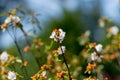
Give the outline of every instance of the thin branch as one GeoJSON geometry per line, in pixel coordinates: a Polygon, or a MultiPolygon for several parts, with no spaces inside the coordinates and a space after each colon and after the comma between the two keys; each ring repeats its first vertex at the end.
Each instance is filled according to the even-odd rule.
{"type": "MultiPolygon", "coordinates": [[[[22,62],[24,62],[24,56],[23,56],[19,46],[17,42],[17,39],[14,33],[14,29],[12,27],[13,33],[13,37],[12,34],[7,30],[8,33],[12,38],[16,46],[18,51],[21,58],[22,62]]],[[[28,79],[28,76],[26,67],[24,67],[25,72],[26,76],[26,79],[28,79]]]]}
{"type": "Polygon", "coordinates": [[[62,53],[62,57],[63,55],[64,62],[67,68],[68,72],[69,80],[72,80],[70,72],[66,59],[63,51],[61,47],[60,46],[62,53]]]}

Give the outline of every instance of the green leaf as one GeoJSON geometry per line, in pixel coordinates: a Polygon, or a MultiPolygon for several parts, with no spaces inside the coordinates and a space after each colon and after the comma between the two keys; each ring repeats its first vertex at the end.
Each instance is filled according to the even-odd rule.
{"type": "Polygon", "coordinates": [[[9,12],[5,12],[1,14],[0,13],[0,18],[2,16],[6,16],[8,13],[9,12]]]}

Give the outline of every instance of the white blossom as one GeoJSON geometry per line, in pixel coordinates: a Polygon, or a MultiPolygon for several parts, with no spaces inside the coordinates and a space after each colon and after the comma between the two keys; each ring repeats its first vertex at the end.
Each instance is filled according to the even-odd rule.
{"type": "Polygon", "coordinates": [[[110,32],[114,35],[117,35],[119,31],[119,28],[116,26],[114,26],[110,28],[110,32]]]}
{"type": "Polygon", "coordinates": [[[6,51],[2,52],[2,54],[0,56],[0,60],[3,61],[7,61],[9,57],[8,53],[6,51]]]}
{"type": "Polygon", "coordinates": [[[5,24],[9,24],[12,20],[12,17],[10,16],[6,18],[4,22],[5,24]]]}
{"type": "Polygon", "coordinates": [[[102,47],[104,47],[100,44],[99,44],[95,46],[95,48],[97,52],[101,52],[102,51],[102,47]]]}
{"type": "Polygon", "coordinates": [[[16,80],[16,74],[14,72],[10,71],[8,73],[8,79],[11,80],[16,80]]]}
{"type": "Polygon", "coordinates": [[[4,23],[7,24],[11,23],[13,21],[15,23],[21,22],[20,21],[21,19],[17,16],[13,15],[9,15],[5,20],[4,23]]]}
{"type": "Polygon", "coordinates": [[[54,39],[54,41],[62,43],[63,40],[65,36],[65,32],[61,29],[55,29],[52,33],[50,37],[52,39],[54,39]]]}
{"type": "Polygon", "coordinates": [[[98,60],[96,61],[101,62],[103,57],[100,53],[99,56],[96,52],[92,52],[94,53],[91,53],[91,60],[93,61],[95,61],[98,60]]]}
{"type": "Polygon", "coordinates": [[[93,61],[97,60],[98,56],[97,56],[96,52],[92,52],[94,53],[91,53],[91,60],[93,61]]]}
{"type": "Polygon", "coordinates": [[[65,46],[60,46],[62,47],[59,47],[57,51],[59,55],[62,55],[60,54],[65,53],[65,46]]]}
{"type": "Polygon", "coordinates": [[[54,38],[56,34],[56,33],[57,32],[53,31],[50,37],[51,39],[55,39],[54,38]]]}
{"type": "Polygon", "coordinates": [[[47,75],[47,71],[43,71],[41,74],[43,75],[41,76],[46,76],[47,75]]]}
{"type": "Polygon", "coordinates": [[[20,22],[21,19],[17,16],[12,16],[12,21],[16,23],[20,22]]]}

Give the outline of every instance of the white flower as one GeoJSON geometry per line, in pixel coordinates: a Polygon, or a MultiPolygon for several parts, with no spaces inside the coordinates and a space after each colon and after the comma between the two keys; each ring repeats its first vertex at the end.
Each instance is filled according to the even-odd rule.
{"type": "Polygon", "coordinates": [[[50,37],[52,39],[54,39],[54,41],[62,43],[63,40],[65,36],[65,32],[61,29],[57,29],[53,30],[53,31],[50,37]]]}
{"type": "Polygon", "coordinates": [[[2,52],[2,54],[0,56],[0,60],[3,61],[7,61],[9,57],[8,53],[6,51],[2,52]]]}
{"type": "Polygon", "coordinates": [[[5,24],[9,24],[12,20],[11,16],[10,16],[6,18],[4,22],[5,24]]]}
{"type": "Polygon", "coordinates": [[[48,71],[44,71],[41,73],[43,77],[46,76],[47,72],[48,71]]]}
{"type": "Polygon", "coordinates": [[[95,46],[95,48],[97,52],[101,52],[102,51],[102,47],[104,47],[100,44],[99,44],[95,46]]]}
{"type": "Polygon", "coordinates": [[[110,28],[110,32],[114,35],[117,35],[118,31],[119,33],[119,28],[116,26],[114,26],[110,28]]]}
{"type": "Polygon", "coordinates": [[[20,21],[21,19],[17,16],[13,15],[9,15],[5,20],[4,23],[7,24],[8,24],[13,21],[15,23],[21,22],[20,21]]]}
{"type": "Polygon", "coordinates": [[[94,53],[91,53],[91,60],[93,61],[97,60],[98,56],[97,56],[96,52],[92,52],[94,53]]]}
{"type": "Polygon", "coordinates": [[[55,39],[54,38],[56,34],[56,33],[57,32],[53,31],[50,37],[51,39],[55,39]]]}
{"type": "Polygon", "coordinates": [[[60,46],[62,47],[59,47],[57,51],[59,55],[63,53],[65,53],[65,46],[60,46]]]}
{"type": "Polygon", "coordinates": [[[11,80],[16,80],[16,74],[14,72],[10,71],[8,73],[8,79],[11,80]]]}
{"type": "Polygon", "coordinates": [[[21,19],[17,16],[12,16],[12,18],[13,22],[17,23],[20,22],[21,19]]]}
{"type": "Polygon", "coordinates": [[[91,59],[92,61],[96,61],[97,60],[99,62],[101,62],[103,57],[101,54],[96,54],[98,53],[95,52],[91,53],[91,59]]]}

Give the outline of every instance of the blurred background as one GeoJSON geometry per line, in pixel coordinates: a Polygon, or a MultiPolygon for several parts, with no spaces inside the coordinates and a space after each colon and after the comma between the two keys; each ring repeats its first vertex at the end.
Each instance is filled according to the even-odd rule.
{"type": "MultiPolygon", "coordinates": [[[[40,14],[38,17],[40,21],[40,24],[43,30],[39,33],[42,33],[39,35],[42,35],[47,32],[45,31],[48,29],[50,32],[53,28],[54,27],[60,27],[64,30],[70,33],[68,33],[68,35],[72,35],[70,34],[73,33],[75,38],[76,37],[79,36],[81,32],[83,32],[86,30],[92,30],[91,42],[92,41],[97,41],[99,42],[103,40],[103,36],[100,35],[104,35],[104,32],[101,31],[98,26],[98,19],[101,17],[106,17],[112,20],[117,24],[120,25],[119,21],[120,19],[120,2],[119,4],[118,0],[54,0],[50,1],[36,0],[37,1],[31,0],[10,0],[1,0],[0,3],[0,14],[1,14],[10,10],[11,9],[15,8],[15,7],[20,5],[24,7],[24,11],[29,9],[29,11],[31,11],[35,13],[36,14],[40,14]]],[[[2,33],[2,31],[0,31],[1,38],[0,39],[0,47],[3,48],[7,47],[12,41],[9,36],[5,33],[2,33]],[[6,40],[7,40],[5,43],[3,42],[6,40]]],[[[1,25],[6,17],[6,16],[2,17],[0,17],[0,23],[1,25]]],[[[30,25],[24,22],[23,24],[26,25],[23,27],[27,30],[28,30],[28,26],[30,26],[30,25]]],[[[48,35],[47,33],[46,35],[48,35]]],[[[72,39],[71,41],[73,41],[72,39]]],[[[27,16],[26,17],[27,19],[27,16]]]]}
{"type": "MultiPolygon", "coordinates": [[[[103,17],[108,18],[113,21],[116,25],[120,26],[120,2],[117,0],[0,0],[0,14],[1,14],[15,8],[20,5],[22,8],[23,12],[26,12],[26,14],[22,13],[24,14],[24,20],[23,18],[21,22],[23,25],[23,27],[29,34],[34,35],[31,31],[33,28],[29,21],[31,20],[30,18],[32,13],[36,14],[37,19],[40,20],[40,25],[36,25],[41,27],[39,31],[36,27],[37,33],[46,44],[50,44],[50,40],[49,37],[51,33],[54,28],[62,28],[66,33],[66,37],[64,42],[63,43],[65,46],[66,44],[67,49],[70,53],[71,54],[79,54],[80,52],[83,48],[83,46],[80,46],[77,39],[78,39],[79,36],[87,30],[89,30],[91,31],[90,42],[104,43],[106,41],[104,41],[106,37],[105,31],[100,28],[99,25],[98,21],[100,17],[103,17]]],[[[7,32],[5,32],[3,33],[1,29],[0,31],[0,51],[1,53],[4,49],[5,50],[13,45],[13,41],[12,39],[7,32]]],[[[3,22],[4,23],[6,16],[0,16],[0,26],[3,22]]],[[[20,34],[16,37],[22,37],[23,34],[22,33],[18,33],[20,34]]],[[[18,15],[22,18],[23,15],[19,15],[19,12],[18,15]]],[[[112,74],[112,73],[113,72],[109,73],[112,74]]],[[[119,70],[118,73],[119,75],[119,70]]]]}

